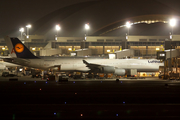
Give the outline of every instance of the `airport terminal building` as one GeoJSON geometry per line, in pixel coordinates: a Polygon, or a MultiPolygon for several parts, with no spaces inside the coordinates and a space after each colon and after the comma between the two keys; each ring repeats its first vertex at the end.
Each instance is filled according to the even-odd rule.
{"type": "MultiPolygon", "coordinates": [[[[32,35],[31,34],[28,40],[27,38],[23,41],[28,48],[37,56],[94,56],[98,57],[108,56],[108,54],[119,52],[128,49],[134,51],[129,55],[131,56],[125,55],[120,58],[124,57],[139,58],[144,59],[148,58],[148,59],[157,57],[157,51],[162,51],[170,49],[170,48],[175,49],[180,49],[180,35],[173,35],[172,40],[171,40],[169,36],[87,36],[85,42],[84,37],[57,37],[57,40],[46,40],[44,36],[32,35]],[[83,50],[82,54],[77,54],[77,52],[81,52],[83,50]]],[[[2,40],[0,43],[0,49],[1,55],[6,55],[8,54],[8,50],[5,41],[2,40]]],[[[118,59],[120,57],[115,57],[118,59]]]]}

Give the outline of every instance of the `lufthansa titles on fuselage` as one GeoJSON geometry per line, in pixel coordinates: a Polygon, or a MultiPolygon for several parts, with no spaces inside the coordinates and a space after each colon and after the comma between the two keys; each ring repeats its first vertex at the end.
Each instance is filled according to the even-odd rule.
{"type": "Polygon", "coordinates": [[[161,63],[161,61],[159,60],[148,60],[148,63],[161,63]]]}

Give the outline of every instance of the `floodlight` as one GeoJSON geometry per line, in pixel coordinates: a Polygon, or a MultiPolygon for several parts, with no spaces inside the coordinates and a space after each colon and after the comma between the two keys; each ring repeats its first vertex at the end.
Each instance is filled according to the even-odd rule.
{"type": "Polygon", "coordinates": [[[19,30],[20,32],[24,32],[24,28],[20,28],[19,30]]]}
{"type": "Polygon", "coordinates": [[[171,27],[174,27],[176,24],[176,19],[172,18],[174,19],[170,19],[169,23],[171,27]]]}
{"type": "Polygon", "coordinates": [[[127,23],[126,21],[126,27],[129,28],[131,27],[131,24],[129,20],[127,23]]]}
{"type": "Polygon", "coordinates": [[[57,26],[55,27],[58,32],[60,29],[61,29],[59,25],[55,25],[57,26]]]}
{"type": "Polygon", "coordinates": [[[88,23],[86,25],[85,23],[85,28],[87,31],[90,27],[89,28],[89,23],[88,23]]]}

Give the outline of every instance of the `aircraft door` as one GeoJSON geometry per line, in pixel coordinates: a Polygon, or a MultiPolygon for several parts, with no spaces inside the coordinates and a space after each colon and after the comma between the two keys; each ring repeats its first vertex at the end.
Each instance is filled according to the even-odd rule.
{"type": "Polygon", "coordinates": [[[61,65],[58,66],[58,71],[62,70],[61,69],[61,65]]]}

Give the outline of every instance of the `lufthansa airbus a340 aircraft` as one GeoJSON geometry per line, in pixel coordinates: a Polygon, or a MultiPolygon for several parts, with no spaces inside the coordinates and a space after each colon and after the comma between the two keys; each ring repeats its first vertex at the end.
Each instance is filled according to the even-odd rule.
{"type": "Polygon", "coordinates": [[[4,61],[24,66],[28,67],[41,69],[45,70],[52,69],[58,69],[61,71],[75,71],[84,72],[103,73],[112,73],[116,75],[125,75],[125,71],[128,70],[133,69],[137,69],[137,72],[156,72],[159,70],[159,66],[165,65],[158,60],[154,59],[104,59],[84,58],[73,57],[65,58],[53,58],[55,57],[47,58],[39,58],[33,55],[27,47],[17,38],[11,38],[7,36],[6,38],[5,36],[5,40],[9,49],[10,55],[11,53],[12,58],[4,58],[4,61]]]}

